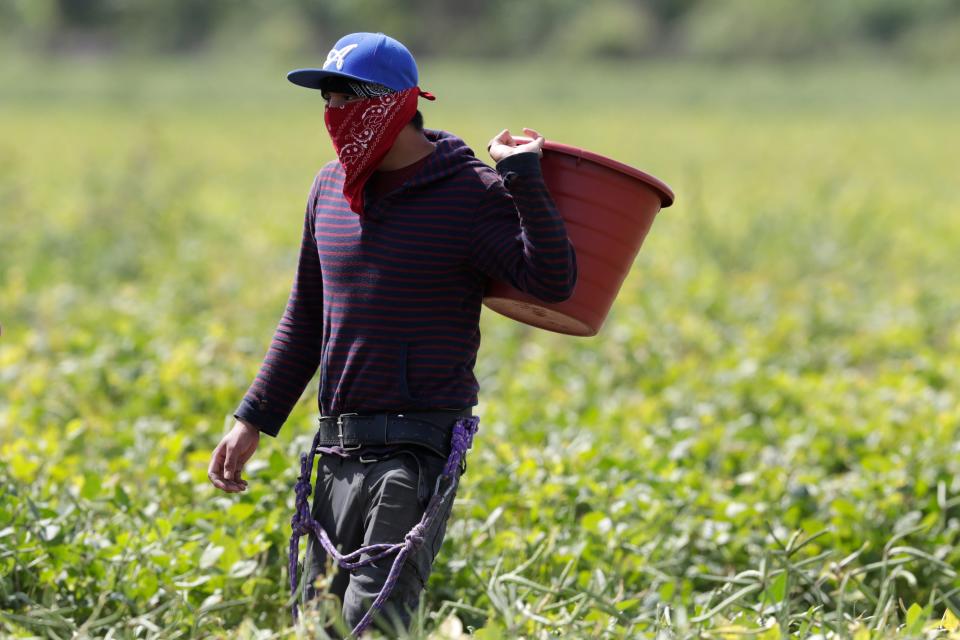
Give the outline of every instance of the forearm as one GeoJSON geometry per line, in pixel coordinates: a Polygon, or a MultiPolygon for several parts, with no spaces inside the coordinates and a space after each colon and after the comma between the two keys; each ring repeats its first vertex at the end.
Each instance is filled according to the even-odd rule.
{"type": "Polygon", "coordinates": [[[323,327],[323,289],[321,268],[314,235],[313,212],[313,196],[316,185],[315,180],[305,217],[297,271],[283,315],[275,331],[269,348],[257,375],[234,413],[237,419],[257,427],[260,431],[275,437],[319,366],[323,327]]]}
{"type": "Polygon", "coordinates": [[[288,304],[287,309],[276,330],[267,353],[255,378],[234,413],[235,418],[256,427],[261,431],[275,438],[319,366],[321,338],[316,328],[295,307],[288,304]]]}
{"type": "Polygon", "coordinates": [[[519,220],[519,234],[516,233],[516,222],[512,230],[496,224],[481,225],[481,232],[493,236],[484,240],[491,246],[502,270],[501,276],[517,288],[548,302],[562,301],[571,295],[576,281],[577,267],[575,252],[568,238],[565,224],[543,180],[537,153],[521,153],[509,156],[497,163],[497,168],[512,199],[501,200],[499,207],[512,207],[519,220]]]}

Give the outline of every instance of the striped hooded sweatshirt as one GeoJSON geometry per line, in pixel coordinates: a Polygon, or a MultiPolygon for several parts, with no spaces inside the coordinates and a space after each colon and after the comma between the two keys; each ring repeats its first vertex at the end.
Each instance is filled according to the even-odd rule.
{"type": "Polygon", "coordinates": [[[297,270],[288,301],[260,370],[235,412],[236,417],[275,437],[318,368],[320,372],[318,406],[322,416],[342,413],[463,408],[476,405],[479,386],[473,371],[480,340],[479,321],[483,293],[490,278],[501,280],[546,302],[559,302],[571,296],[577,277],[576,257],[563,222],[542,179],[537,153],[520,153],[504,159],[493,169],[480,161],[462,139],[444,131],[425,129],[424,133],[436,147],[418,171],[400,187],[367,204],[361,217],[351,211],[342,194],[344,172],[336,159],[323,167],[314,179],[307,204],[297,270]]]}

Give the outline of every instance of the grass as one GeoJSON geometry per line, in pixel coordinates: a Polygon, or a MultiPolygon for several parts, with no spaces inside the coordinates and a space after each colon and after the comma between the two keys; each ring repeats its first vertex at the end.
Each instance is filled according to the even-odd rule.
{"type": "MultiPolygon", "coordinates": [[[[580,67],[538,61],[516,66],[422,62],[423,85],[440,99],[424,107],[427,124],[455,131],[478,151],[502,127],[536,126],[549,137],[602,153],[649,171],[675,188],[677,204],[661,213],[599,337],[583,340],[538,331],[485,311],[477,370],[482,386],[480,430],[413,637],[456,635],[458,625],[482,638],[785,637],[959,636],[958,530],[960,526],[960,376],[960,193],[956,186],[960,127],[954,113],[960,86],[952,72],[884,66],[706,68],[669,65],[580,67]]],[[[310,443],[316,379],[276,440],[265,437],[247,471],[251,489],[239,496],[220,494],[205,480],[209,455],[258,366],[290,289],[307,189],[318,166],[332,157],[318,97],[287,84],[282,73],[302,63],[165,60],[47,62],[10,58],[0,70],[0,616],[0,632],[14,637],[293,637],[287,603],[286,550],[298,456],[310,443]]]]}

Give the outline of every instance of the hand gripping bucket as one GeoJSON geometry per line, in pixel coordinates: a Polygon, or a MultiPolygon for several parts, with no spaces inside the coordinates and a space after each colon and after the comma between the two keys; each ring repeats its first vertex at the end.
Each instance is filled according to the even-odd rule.
{"type": "Polygon", "coordinates": [[[576,252],[578,267],[578,279],[572,296],[561,303],[545,303],[500,281],[491,280],[483,301],[487,307],[510,318],[540,328],[576,336],[592,336],[598,333],[659,210],[673,204],[674,194],[666,184],[654,177],[627,165],[594,153],[568,145],[547,141],[544,146],[541,165],[545,182],[565,224],[569,238],[576,252]]]}

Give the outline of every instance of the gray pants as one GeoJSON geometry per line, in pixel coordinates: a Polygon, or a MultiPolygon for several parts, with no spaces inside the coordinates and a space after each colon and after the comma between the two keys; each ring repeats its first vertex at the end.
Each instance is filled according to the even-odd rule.
{"type": "MultiPolygon", "coordinates": [[[[420,520],[446,460],[420,447],[410,447],[388,457],[348,459],[333,455],[319,455],[312,514],[325,530],[336,548],[343,554],[371,544],[402,542],[405,536],[420,520]]],[[[436,524],[426,533],[423,545],[404,564],[394,589],[371,625],[387,634],[396,631],[397,624],[409,629],[412,612],[416,609],[446,531],[446,526],[454,500],[452,494],[438,513],[436,524]]],[[[351,570],[337,568],[329,591],[342,600],[343,622],[352,630],[366,613],[383,586],[397,555],[393,554],[369,565],[351,570]]],[[[306,603],[319,595],[313,582],[326,571],[327,554],[313,534],[309,534],[305,557],[302,602],[306,603]]]]}

